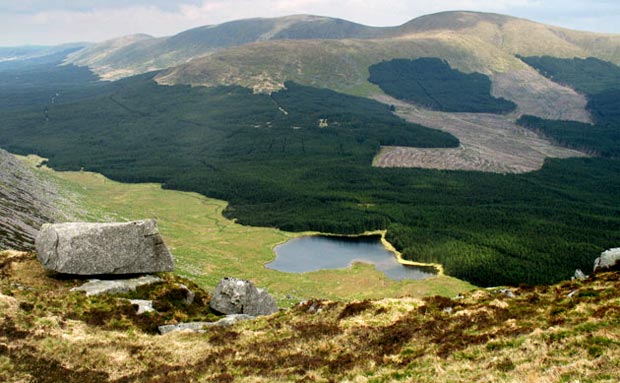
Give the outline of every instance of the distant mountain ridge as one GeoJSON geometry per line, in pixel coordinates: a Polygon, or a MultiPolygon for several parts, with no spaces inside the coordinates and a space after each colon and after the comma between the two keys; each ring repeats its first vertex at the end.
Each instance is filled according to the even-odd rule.
{"type": "MultiPolygon", "coordinates": [[[[396,27],[372,27],[340,19],[319,16],[299,15],[276,18],[257,18],[233,21],[215,25],[194,28],[169,37],[156,38],[146,35],[131,35],[95,44],[71,55],[67,61],[77,65],[88,66],[103,78],[114,79],[185,64],[209,66],[209,56],[232,49],[235,55],[243,55],[243,48],[259,42],[263,56],[275,54],[283,44],[309,50],[306,54],[321,53],[310,41],[325,40],[325,44],[338,50],[337,54],[347,55],[346,46],[357,45],[379,59],[410,58],[433,55],[445,59],[460,69],[484,73],[501,72],[524,66],[513,55],[531,56],[547,54],[560,57],[582,57],[591,56],[616,63],[620,62],[620,35],[603,34],[575,31],[499,14],[456,11],[422,16],[396,27]],[[196,64],[196,58],[205,57],[203,62],[196,64]],[[440,48],[433,48],[431,44],[440,44],[440,48]],[[345,48],[336,47],[340,41],[345,48]]],[[[198,84],[205,81],[186,77],[177,81],[198,84]]],[[[250,48],[248,54],[255,57],[256,53],[250,48]]],[[[366,64],[355,61],[355,65],[366,64]]],[[[174,84],[178,79],[170,79],[174,84]]]]}
{"type": "Polygon", "coordinates": [[[220,24],[194,28],[169,37],[157,38],[146,35],[131,35],[109,40],[86,49],[71,56],[68,62],[80,65],[86,65],[106,78],[117,78],[180,64],[190,59],[227,48],[260,41],[312,39],[366,39],[383,37],[394,28],[370,27],[340,19],[306,15],[296,15],[277,18],[257,18],[233,21],[220,24]]]}

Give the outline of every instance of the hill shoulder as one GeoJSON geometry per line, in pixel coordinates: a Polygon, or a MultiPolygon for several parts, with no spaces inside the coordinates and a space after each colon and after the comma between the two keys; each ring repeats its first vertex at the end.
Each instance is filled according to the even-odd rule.
{"type": "MultiPolygon", "coordinates": [[[[137,315],[129,303],[116,296],[89,297],[68,290],[80,281],[58,278],[44,272],[31,253],[2,252],[0,256],[0,355],[3,365],[0,375],[5,382],[16,382],[44,376],[51,381],[130,381],[137,382],[203,380],[218,382],[252,381],[265,382],[298,380],[331,381],[409,381],[414,375],[417,382],[528,381],[555,381],[559,378],[603,383],[618,374],[617,365],[609,362],[620,358],[620,329],[618,315],[620,283],[617,272],[598,273],[583,281],[568,281],[550,286],[483,289],[450,298],[441,297],[386,299],[342,302],[319,299],[302,302],[293,308],[257,320],[209,330],[202,334],[184,332],[158,336],[145,331],[143,325],[161,317],[161,312],[137,315]]],[[[191,314],[170,295],[162,294],[169,306],[178,307],[169,321],[191,320],[191,314]]],[[[156,290],[160,292],[170,291],[176,279],[166,277],[156,290]]],[[[205,305],[209,294],[199,291],[204,299],[196,300],[196,306],[205,305]]]]}

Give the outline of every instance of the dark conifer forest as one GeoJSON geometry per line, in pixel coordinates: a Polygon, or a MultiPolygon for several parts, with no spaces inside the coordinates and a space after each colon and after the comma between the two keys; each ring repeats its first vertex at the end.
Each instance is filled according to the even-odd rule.
{"type": "MultiPolygon", "coordinates": [[[[590,96],[592,112],[611,117],[597,117],[596,127],[559,122],[556,129],[531,118],[522,118],[522,124],[535,128],[567,145],[590,149],[601,157],[547,161],[542,170],[518,175],[412,169],[371,168],[371,161],[381,145],[428,147],[457,147],[458,139],[446,133],[409,123],[393,115],[386,104],[287,82],[286,89],[270,95],[257,95],[242,87],[220,87],[158,86],[152,79],[152,73],[110,83],[96,82],[80,67],[43,65],[29,74],[33,85],[52,70],[75,71],[71,76],[58,75],[58,81],[26,88],[21,84],[11,83],[12,69],[0,69],[1,97],[8,100],[0,109],[0,147],[16,153],[34,153],[49,158],[49,165],[58,170],[91,170],[123,182],[161,182],[165,188],[193,191],[230,202],[225,214],[243,224],[278,227],[290,231],[314,230],[332,233],[360,233],[368,230],[387,229],[387,238],[410,260],[443,263],[446,273],[482,286],[550,283],[570,277],[576,268],[591,272],[593,260],[601,251],[620,244],[620,164],[613,142],[617,139],[613,98],[596,99],[605,92],[590,96]],[[585,128],[592,129],[592,136],[582,133],[585,128]],[[10,97],[15,87],[19,97],[10,97]]],[[[514,107],[507,102],[488,99],[485,111],[505,112],[514,107]]],[[[451,108],[472,111],[469,106],[447,103],[451,108]]],[[[480,81],[480,90],[486,89],[486,81],[480,81]]]]}

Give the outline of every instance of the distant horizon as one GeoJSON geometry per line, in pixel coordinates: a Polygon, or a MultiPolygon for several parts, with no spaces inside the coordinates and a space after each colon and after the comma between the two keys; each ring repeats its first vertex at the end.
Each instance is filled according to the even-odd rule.
{"type": "Polygon", "coordinates": [[[77,42],[84,43],[95,43],[132,34],[144,34],[156,37],[170,36],[194,28],[250,18],[273,18],[296,15],[309,15],[336,18],[374,27],[391,27],[401,25],[421,16],[452,11],[464,11],[500,14],[569,29],[599,33],[620,34],[620,3],[610,0],[579,1],[541,0],[466,0],[444,1],[421,0],[413,2],[406,0],[393,0],[388,7],[383,0],[344,0],[336,4],[327,0],[182,0],[171,3],[165,0],[83,0],[72,3],[61,0],[31,0],[23,4],[0,0],[0,47],[29,46],[51,46],[77,42]]]}

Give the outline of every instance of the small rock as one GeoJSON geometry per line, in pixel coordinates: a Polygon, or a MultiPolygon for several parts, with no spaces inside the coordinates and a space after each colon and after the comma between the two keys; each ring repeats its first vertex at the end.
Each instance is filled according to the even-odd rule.
{"type": "Polygon", "coordinates": [[[181,323],[174,325],[164,325],[157,327],[161,335],[163,335],[175,331],[179,331],[188,330],[200,333],[205,331],[205,328],[221,326],[226,327],[234,324],[241,321],[255,319],[255,317],[249,315],[243,314],[234,314],[232,315],[228,315],[221,319],[215,322],[199,322],[181,323]]]}
{"type": "Polygon", "coordinates": [[[451,314],[453,312],[453,308],[451,307],[445,307],[443,310],[444,313],[451,314]]]}
{"type": "Polygon", "coordinates": [[[103,294],[116,294],[134,291],[140,286],[156,283],[161,281],[161,278],[154,276],[148,275],[137,278],[118,280],[101,280],[93,279],[86,283],[78,287],[72,288],[71,291],[85,291],[87,296],[91,296],[103,294]]]}
{"type": "Polygon", "coordinates": [[[568,294],[567,295],[568,298],[572,298],[576,293],[578,293],[579,290],[574,290],[572,291],[568,294]]]}
{"type": "Polygon", "coordinates": [[[137,274],[174,271],[174,261],[159,232],[154,219],[140,221],[117,223],[76,223],[44,224],[37,237],[35,243],[39,259],[46,269],[66,274],[85,275],[120,274],[137,274]]]}
{"type": "Polygon", "coordinates": [[[193,332],[204,332],[204,328],[212,325],[216,322],[192,322],[188,323],[181,323],[173,325],[166,325],[158,326],[158,330],[161,335],[164,335],[171,332],[176,331],[190,330],[193,332]]]}
{"type": "Polygon", "coordinates": [[[498,292],[496,293],[504,294],[506,297],[511,298],[511,299],[516,297],[516,295],[509,289],[501,289],[496,291],[498,292]]]}
{"type": "Polygon", "coordinates": [[[183,303],[186,305],[191,305],[193,302],[195,297],[195,293],[190,290],[186,285],[182,284],[175,284],[184,292],[184,296],[183,303]]]}
{"type": "Polygon", "coordinates": [[[583,280],[587,278],[587,274],[586,276],[580,269],[576,269],[574,275],[572,279],[583,280]]]}
{"type": "Polygon", "coordinates": [[[213,326],[229,326],[241,321],[249,320],[253,320],[257,317],[245,314],[234,314],[232,315],[228,315],[214,323],[213,326]]]}
{"type": "Polygon", "coordinates": [[[149,300],[133,299],[132,300],[128,300],[132,305],[136,306],[136,315],[140,315],[146,312],[150,312],[155,311],[153,307],[153,301],[149,300]]]}
{"type": "Polygon", "coordinates": [[[225,314],[245,314],[253,316],[269,315],[278,311],[277,305],[274,299],[268,292],[263,289],[257,289],[252,282],[233,278],[223,278],[218,284],[210,302],[210,307],[216,311],[225,314]]]}
{"type": "Polygon", "coordinates": [[[620,259],[620,248],[612,248],[601,253],[601,256],[595,259],[593,272],[600,271],[614,267],[620,259]]]}

